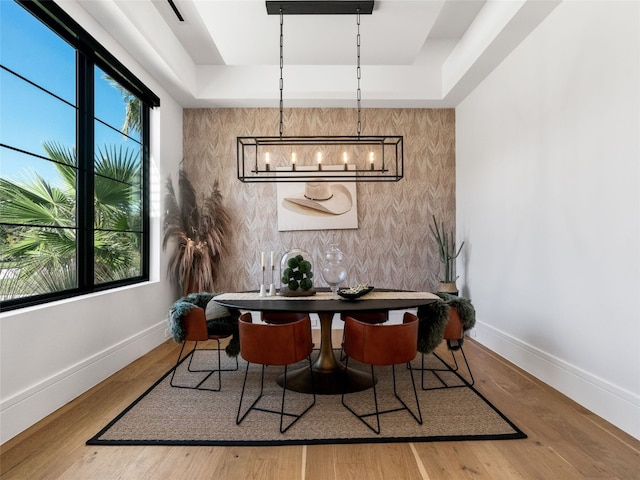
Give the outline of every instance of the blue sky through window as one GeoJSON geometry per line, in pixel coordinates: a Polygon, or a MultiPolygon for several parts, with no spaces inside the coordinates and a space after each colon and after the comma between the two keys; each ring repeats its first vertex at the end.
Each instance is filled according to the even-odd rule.
{"type": "MultiPolygon", "coordinates": [[[[42,146],[44,142],[56,142],[67,148],[75,148],[76,128],[76,110],[75,49],[14,1],[0,0],[0,64],[52,93],[47,93],[4,70],[0,70],[0,142],[46,157],[42,146]]],[[[52,181],[58,176],[53,164],[3,147],[0,151],[0,176],[15,181],[27,181],[36,172],[44,178],[52,181]]],[[[95,116],[117,130],[121,130],[125,120],[126,106],[121,92],[105,79],[103,71],[96,67],[95,74],[95,116]]],[[[95,129],[95,146],[115,145],[119,148],[121,144],[137,149],[137,144],[111,128],[101,125],[95,129]]],[[[132,137],[139,141],[138,134],[129,133],[132,137]]]]}

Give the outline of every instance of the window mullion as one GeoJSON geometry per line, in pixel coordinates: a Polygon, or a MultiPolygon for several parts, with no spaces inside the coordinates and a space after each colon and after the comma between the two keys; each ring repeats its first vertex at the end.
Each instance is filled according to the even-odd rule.
{"type": "Polygon", "coordinates": [[[80,289],[85,291],[91,289],[94,284],[94,120],[94,71],[93,64],[84,54],[78,52],[78,122],[77,129],[78,153],[77,157],[78,165],[77,210],[78,233],[77,237],[78,257],[78,282],[80,289]]]}
{"type": "Polygon", "coordinates": [[[147,279],[149,275],[149,263],[150,257],[148,249],[150,244],[150,197],[148,193],[150,189],[151,164],[149,148],[150,144],[150,109],[148,105],[143,104],[142,109],[142,144],[143,148],[142,155],[142,188],[145,193],[142,197],[142,244],[143,248],[142,263],[142,275],[147,279]]]}

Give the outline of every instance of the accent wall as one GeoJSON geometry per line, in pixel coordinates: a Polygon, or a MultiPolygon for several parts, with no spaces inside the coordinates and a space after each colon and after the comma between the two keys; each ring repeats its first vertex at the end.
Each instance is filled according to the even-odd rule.
{"type": "MultiPolygon", "coordinates": [[[[184,168],[197,191],[206,194],[217,179],[224,202],[232,218],[232,229],[227,240],[228,250],[222,260],[221,274],[216,289],[220,291],[258,289],[261,280],[260,253],[274,251],[277,259],[290,248],[302,248],[312,255],[316,273],[316,286],[326,286],[319,274],[333,232],[344,255],[348,273],[346,284],[365,282],[378,287],[424,290],[434,290],[437,286],[441,270],[437,247],[429,228],[433,214],[451,230],[455,229],[455,115],[453,109],[363,109],[362,114],[362,135],[404,135],[404,178],[398,182],[357,183],[358,229],[343,230],[278,231],[276,184],[241,183],[237,178],[236,155],[236,136],[277,135],[279,124],[279,109],[258,108],[254,109],[185,109],[184,114],[184,168]]],[[[284,109],[284,135],[350,135],[356,132],[357,113],[355,109],[284,109]]]]}

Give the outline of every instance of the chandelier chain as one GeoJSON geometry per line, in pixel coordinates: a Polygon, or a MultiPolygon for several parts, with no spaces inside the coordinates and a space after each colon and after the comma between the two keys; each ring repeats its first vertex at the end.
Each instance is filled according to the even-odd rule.
{"type": "Polygon", "coordinates": [[[356,70],[357,76],[357,136],[360,137],[361,133],[361,92],[360,81],[361,77],[360,56],[360,47],[361,43],[360,30],[360,9],[358,8],[356,13],[357,25],[356,47],[357,53],[357,66],[356,70]]]}
{"type": "Polygon", "coordinates": [[[280,118],[279,127],[279,134],[281,138],[283,135],[283,64],[284,66],[283,59],[283,12],[281,8],[280,11],[280,67],[279,90],[280,97],[279,104],[279,114],[280,118]]]}

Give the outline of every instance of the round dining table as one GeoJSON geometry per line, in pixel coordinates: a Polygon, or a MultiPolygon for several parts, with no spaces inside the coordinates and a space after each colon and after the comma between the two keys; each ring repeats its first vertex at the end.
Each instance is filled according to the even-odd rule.
{"type": "MultiPolygon", "coordinates": [[[[321,334],[318,358],[313,363],[311,369],[305,368],[289,371],[286,380],[286,388],[297,392],[324,394],[339,394],[344,392],[354,392],[371,388],[376,380],[371,378],[369,374],[353,368],[347,368],[335,356],[332,343],[332,320],[337,313],[354,313],[372,310],[402,310],[416,308],[435,301],[439,298],[433,293],[386,289],[377,289],[355,300],[347,300],[334,293],[320,289],[315,295],[302,297],[260,296],[258,292],[225,293],[213,298],[219,304],[227,307],[251,311],[281,311],[315,313],[319,317],[321,334]]],[[[278,381],[281,386],[284,382],[282,376],[278,381]]],[[[265,346],[265,348],[277,348],[277,346],[265,346]]]]}

